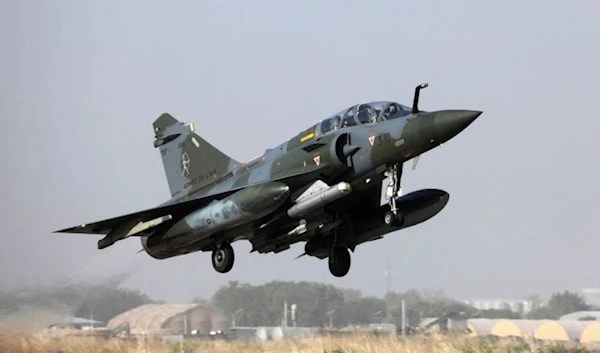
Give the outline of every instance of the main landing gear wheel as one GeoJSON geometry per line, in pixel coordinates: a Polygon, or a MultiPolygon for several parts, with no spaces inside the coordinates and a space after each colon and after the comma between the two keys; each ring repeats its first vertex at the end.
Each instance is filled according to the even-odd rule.
{"type": "Polygon", "coordinates": [[[351,262],[351,257],[348,249],[344,247],[340,246],[336,246],[332,248],[332,249],[328,259],[329,267],[331,274],[337,277],[341,277],[345,276],[348,272],[350,268],[351,262]]]}
{"type": "Polygon", "coordinates": [[[212,253],[212,263],[214,268],[217,272],[224,273],[228,272],[232,269],[234,262],[234,253],[233,249],[230,244],[225,243],[220,247],[214,249],[212,253]]]}

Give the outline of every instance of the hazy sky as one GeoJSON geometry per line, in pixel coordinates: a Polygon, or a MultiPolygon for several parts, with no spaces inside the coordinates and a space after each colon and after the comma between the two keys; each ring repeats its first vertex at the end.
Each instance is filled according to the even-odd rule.
{"type": "Polygon", "coordinates": [[[60,278],[91,279],[122,272],[132,275],[126,284],[168,301],[186,301],[195,296],[206,297],[231,279],[258,284],[273,280],[314,280],[362,290],[366,294],[382,295],[386,287],[384,272],[386,255],[390,260],[393,290],[438,289],[456,297],[519,297],[533,293],[547,295],[556,290],[599,287],[600,147],[600,119],[597,95],[600,91],[600,3],[596,1],[369,1],[269,1],[187,1],[106,2],[80,1],[0,1],[0,99],[2,170],[0,177],[0,215],[3,228],[0,249],[0,287],[60,278]],[[263,152],[329,115],[360,101],[394,100],[411,106],[414,86],[424,81],[431,85],[421,95],[420,109],[472,109],[485,111],[479,119],[455,139],[421,157],[417,171],[405,168],[404,191],[439,187],[452,194],[448,206],[431,221],[357,248],[349,275],[340,279],[330,276],[326,261],[308,257],[293,259],[304,250],[300,243],[282,254],[249,254],[249,242],[235,242],[236,262],[230,274],[214,272],[208,252],[160,261],[142,253],[138,237],[122,241],[104,250],[97,250],[98,236],[50,233],[58,229],[154,207],[170,196],[158,150],[153,148],[152,121],[166,110],[181,120],[195,121],[198,133],[241,162],[263,152]]]}

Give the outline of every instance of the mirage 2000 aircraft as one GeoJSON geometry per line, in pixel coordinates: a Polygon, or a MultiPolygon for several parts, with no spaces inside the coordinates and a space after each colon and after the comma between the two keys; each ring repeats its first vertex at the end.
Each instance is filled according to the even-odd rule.
{"type": "Polygon", "coordinates": [[[446,110],[429,112],[418,110],[419,91],[428,84],[416,86],[412,108],[398,103],[385,101],[357,104],[321,121],[283,143],[244,163],[240,163],[226,155],[195,133],[194,124],[178,121],[166,112],[154,121],[154,147],[160,151],[172,198],[157,207],[97,222],[64,229],[56,232],[99,234],[106,236],[98,242],[98,248],[102,249],[131,236],[140,236],[143,249],[154,258],[163,259],[199,251],[211,251],[213,268],[222,274],[230,271],[234,263],[234,252],[231,244],[238,240],[249,240],[252,245],[252,252],[277,253],[289,249],[292,244],[305,241],[304,255],[328,259],[329,271],[339,278],[348,273],[351,262],[350,251],[354,252],[358,244],[382,238],[385,234],[426,221],[442,210],[448,202],[449,194],[439,189],[425,189],[402,195],[401,179],[404,162],[413,159],[413,170],[420,155],[451,139],[473,122],[483,112],[470,110],[446,110]],[[389,202],[380,202],[385,178],[389,181],[385,194],[389,202]]]}

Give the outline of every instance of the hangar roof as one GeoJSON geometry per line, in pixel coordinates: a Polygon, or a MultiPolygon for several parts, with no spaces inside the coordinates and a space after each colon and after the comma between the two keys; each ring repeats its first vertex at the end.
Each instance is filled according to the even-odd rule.
{"type": "Polygon", "coordinates": [[[172,317],[188,312],[198,307],[202,307],[212,312],[213,310],[198,304],[145,304],[118,315],[109,321],[107,325],[108,329],[113,329],[122,324],[128,322],[131,328],[135,328],[136,330],[151,331],[156,331],[160,330],[165,322],[172,317]]]}

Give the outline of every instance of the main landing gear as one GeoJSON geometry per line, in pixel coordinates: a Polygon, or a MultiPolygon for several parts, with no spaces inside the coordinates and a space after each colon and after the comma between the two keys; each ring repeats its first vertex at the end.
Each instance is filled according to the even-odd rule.
{"type": "Polygon", "coordinates": [[[233,249],[229,243],[223,243],[222,245],[213,250],[212,255],[212,263],[214,268],[217,272],[224,273],[228,272],[232,269],[234,262],[234,253],[233,249]]]}
{"type": "Polygon", "coordinates": [[[329,267],[331,274],[337,277],[342,277],[346,275],[349,271],[351,263],[351,257],[349,251],[346,247],[342,246],[334,246],[331,250],[328,259],[329,267]]]}
{"type": "Polygon", "coordinates": [[[384,216],[384,221],[386,225],[391,226],[397,225],[401,225],[403,221],[403,216],[398,210],[396,204],[396,198],[402,195],[401,181],[403,164],[396,164],[386,170],[386,175],[389,179],[389,184],[386,191],[386,197],[390,206],[390,211],[386,212],[384,216]]]}

